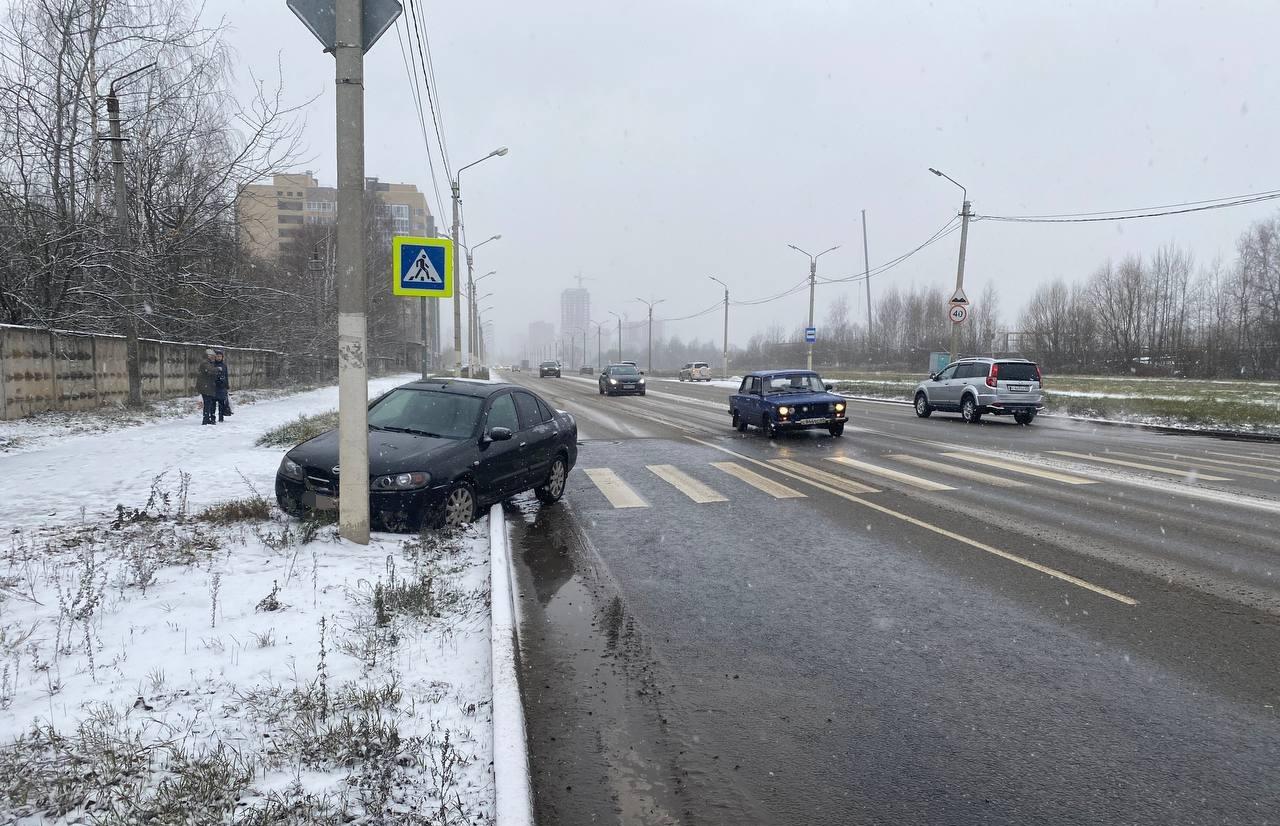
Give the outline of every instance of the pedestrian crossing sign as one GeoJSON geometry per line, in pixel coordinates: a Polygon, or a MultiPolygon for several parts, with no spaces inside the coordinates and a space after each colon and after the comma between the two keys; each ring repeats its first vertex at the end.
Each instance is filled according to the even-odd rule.
{"type": "Polygon", "coordinates": [[[393,294],[399,296],[442,298],[454,297],[453,258],[454,253],[452,241],[448,239],[404,236],[394,236],[393,241],[393,294]]]}

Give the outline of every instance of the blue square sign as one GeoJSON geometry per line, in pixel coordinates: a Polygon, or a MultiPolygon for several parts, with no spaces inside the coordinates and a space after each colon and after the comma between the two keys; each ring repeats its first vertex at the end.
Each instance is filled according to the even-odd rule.
{"type": "Polygon", "coordinates": [[[805,327],[805,341],[808,343],[815,343],[817,340],[817,327],[805,327]]]}
{"type": "Polygon", "coordinates": [[[402,236],[396,236],[393,240],[393,294],[400,296],[441,298],[449,298],[454,296],[453,262],[453,245],[449,239],[402,236]]]}

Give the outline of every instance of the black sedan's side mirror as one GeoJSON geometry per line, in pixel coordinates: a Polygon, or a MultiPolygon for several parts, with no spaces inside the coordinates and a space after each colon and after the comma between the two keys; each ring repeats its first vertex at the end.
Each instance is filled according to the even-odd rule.
{"type": "Polygon", "coordinates": [[[486,443],[491,442],[506,441],[512,439],[514,434],[510,428],[498,426],[489,429],[483,441],[486,443]]]}
{"type": "Polygon", "coordinates": [[[825,383],[824,385],[825,389],[829,392],[834,390],[834,385],[831,383],[825,383]]]}

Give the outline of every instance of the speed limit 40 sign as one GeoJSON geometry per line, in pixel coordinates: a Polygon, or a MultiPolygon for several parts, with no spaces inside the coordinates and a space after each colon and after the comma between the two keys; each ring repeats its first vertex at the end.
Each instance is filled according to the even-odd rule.
{"type": "Polygon", "coordinates": [[[949,306],[949,317],[952,322],[956,324],[962,323],[966,321],[969,313],[968,306],[960,304],[954,304],[949,306]]]}

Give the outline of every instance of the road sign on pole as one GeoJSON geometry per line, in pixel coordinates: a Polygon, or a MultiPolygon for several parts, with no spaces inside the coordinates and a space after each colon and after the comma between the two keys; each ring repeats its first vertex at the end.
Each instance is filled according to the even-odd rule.
{"type": "MultiPolygon", "coordinates": [[[[287,0],[287,5],[321,43],[327,52],[332,52],[337,45],[336,0],[287,0]]],[[[399,0],[363,0],[361,32],[362,48],[366,53],[403,12],[399,0]]]]}
{"type": "Polygon", "coordinates": [[[817,327],[805,327],[805,341],[808,343],[816,343],[817,339],[817,327]]]}
{"type": "Polygon", "coordinates": [[[455,291],[453,264],[454,249],[451,239],[402,236],[395,236],[393,240],[392,287],[393,295],[434,298],[452,298],[455,291]]]}
{"type": "Polygon", "coordinates": [[[955,324],[960,324],[966,322],[968,315],[968,307],[963,304],[952,304],[949,308],[949,318],[955,324]]]}
{"type": "Polygon", "coordinates": [[[969,302],[962,287],[957,287],[949,302],[952,305],[968,305],[969,302]]]}

